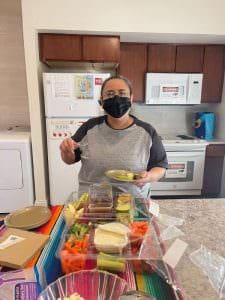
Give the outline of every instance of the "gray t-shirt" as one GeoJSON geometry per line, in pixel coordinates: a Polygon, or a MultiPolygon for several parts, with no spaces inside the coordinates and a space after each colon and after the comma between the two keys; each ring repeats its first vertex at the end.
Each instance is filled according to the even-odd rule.
{"type": "Polygon", "coordinates": [[[79,192],[89,191],[89,185],[96,183],[109,182],[116,190],[130,192],[135,196],[147,197],[150,189],[150,184],[146,184],[142,189],[131,183],[114,181],[105,176],[106,170],[118,169],[129,170],[137,172],[148,170],[154,167],[160,167],[167,168],[168,164],[165,150],[159,137],[155,129],[149,124],[140,120],[133,116],[134,120],[133,124],[124,129],[113,129],[107,122],[107,116],[102,116],[90,119],[82,125],[71,138],[80,144],[80,148],[75,150],[76,162],[81,160],[82,164],[79,174],[79,192]]]}

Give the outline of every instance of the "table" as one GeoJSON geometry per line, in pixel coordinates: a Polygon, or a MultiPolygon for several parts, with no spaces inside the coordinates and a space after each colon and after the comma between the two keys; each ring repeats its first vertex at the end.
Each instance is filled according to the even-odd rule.
{"type": "MultiPolygon", "coordinates": [[[[225,258],[225,236],[224,232],[225,222],[225,198],[214,198],[212,199],[187,199],[177,200],[173,199],[163,200],[153,200],[160,205],[160,209],[165,209],[171,212],[174,216],[178,216],[184,218],[184,225],[179,228],[186,234],[180,238],[188,244],[187,249],[175,269],[175,271],[183,291],[185,300],[205,299],[210,300],[217,300],[220,298],[201,269],[192,263],[189,257],[190,253],[199,249],[202,245],[209,249],[213,254],[217,254],[225,258]]],[[[220,270],[221,272],[222,282],[225,278],[224,270],[220,270]]],[[[216,274],[216,269],[214,274],[216,274]]]]}

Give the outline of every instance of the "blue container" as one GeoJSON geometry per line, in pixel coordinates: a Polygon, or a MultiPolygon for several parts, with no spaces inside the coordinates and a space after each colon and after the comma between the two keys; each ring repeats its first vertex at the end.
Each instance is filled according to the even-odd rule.
{"type": "Polygon", "coordinates": [[[214,135],[215,119],[215,114],[212,112],[199,112],[195,113],[195,136],[199,138],[209,140],[213,139],[214,135]]]}

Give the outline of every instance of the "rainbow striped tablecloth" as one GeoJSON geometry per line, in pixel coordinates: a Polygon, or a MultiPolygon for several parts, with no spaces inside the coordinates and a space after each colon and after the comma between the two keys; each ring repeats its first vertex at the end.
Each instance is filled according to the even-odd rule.
{"type": "MultiPolygon", "coordinates": [[[[39,228],[38,228],[37,232],[50,235],[50,240],[43,250],[39,253],[28,263],[27,267],[34,267],[35,271],[39,278],[40,283],[43,288],[54,281],[59,277],[63,275],[61,269],[60,261],[57,257],[57,253],[59,246],[61,237],[63,233],[65,226],[62,210],[63,210],[63,206],[55,206],[50,208],[52,213],[52,216],[48,223],[39,228]]],[[[143,291],[155,297],[156,300],[174,300],[173,292],[170,286],[156,273],[148,274],[150,273],[137,274],[133,273],[131,264],[127,263],[125,272],[121,275],[128,283],[130,289],[143,291]]]]}

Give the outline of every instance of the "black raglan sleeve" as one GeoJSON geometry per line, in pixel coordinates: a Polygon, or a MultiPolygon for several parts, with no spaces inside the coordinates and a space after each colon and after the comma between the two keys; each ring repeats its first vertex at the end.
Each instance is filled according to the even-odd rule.
{"type": "MultiPolygon", "coordinates": [[[[86,122],[82,124],[71,138],[76,142],[79,143],[84,137],[87,134],[88,128],[87,122],[86,122]]],[[[78,148],[74,150],[75,154],[75,162],[76,162],[80,161],[81,157],[81,152],[80,148],[78,148]]]]}
{"type": "Polygon", "coordinates": [[[154,167],[157,167],[168,168],[168,162],[166,152],[161,140],[161,139],[154,128],[152,135],[152,143],[150,151],[150,160],[149,158],[147,169],[148,171],[154,167]]]}

